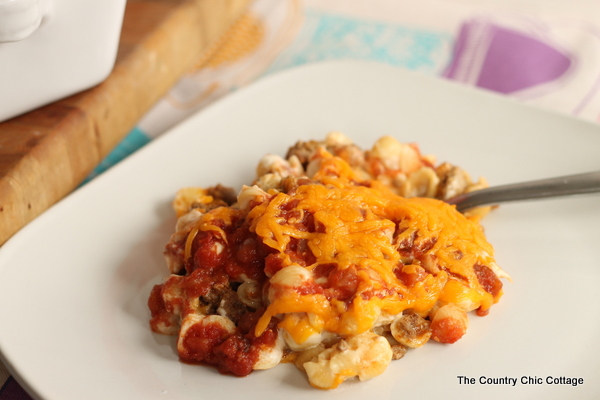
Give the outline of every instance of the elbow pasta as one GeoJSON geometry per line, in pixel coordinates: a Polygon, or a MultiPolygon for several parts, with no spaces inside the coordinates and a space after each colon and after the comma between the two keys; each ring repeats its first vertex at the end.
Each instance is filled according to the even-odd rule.
{"type": "Polygon", "coordinates": [[[310,360],[303,363],[303,368],[306,372],[311,385],[320,389],[330,389],[338,387],[342,382],[353,377],[357,377],[362,381],[370,379],[381,374],[387,367],[392,359],[392,351],[389,342],[383,337],[371,332],[365,333],[341,340],[331,347],[323,350],[310,360]]]}
{"type": "Polygon", "coordinates": [[[502,295],[502,279],[511,279],[495,262],[492,247],[486,240],[478,220],[490,209],[477,209],[470,215],[463,215],[442,201],[460,193],[487,186],[485,180],[473,181],[464,170],[445,162],[436,166],[435,157],[422,155],[417,145],[402,143],[387,135],[376,141],[370,150],[363,150],[340,132],[332,132],[322,141],[297,142],[284,156],[267,155],[258,162],[256,179],[237,192],[222,186],[180,189],[172,205],[179,220],[164,252],[170,275],[153,288],[148,301],[151,329],[158,333],[177,336],[176,348],[181,361],[213,365],[222,373],[244,376],[255,370],[270,369],[283,362],[293,362],[316,389],[334,389],[348,379],[368,380],[383,373],[392,360],[401,359],[408,349],[417,349],[432,339],[441,343],[454,343],[468,331],[468,311],[484,317],[502,295]]]}
{"type": "Polygon", "coordinates": [[[460,339],[466,332],[469,322],[468,317],[465,310],[454,304],[450,303],[442,306],[433,313],[433,317],[431,321],[431,338],[442,343],[453,343],[460,339]]]}

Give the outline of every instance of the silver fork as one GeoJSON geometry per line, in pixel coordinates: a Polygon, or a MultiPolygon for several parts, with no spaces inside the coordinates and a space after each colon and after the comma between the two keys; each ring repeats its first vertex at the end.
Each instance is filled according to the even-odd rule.
{"type": "Polygon", "coordinates": [[[590,193],[596,193],[600,192],[600,171],[585,173],[566,176],[505,185],[487,188],[466,193],[459,195],[447,200],[448,203],[456,205],[458,211],[463,212],[474,207],[490,205],[496,205],[502,203],[523,200],[545,198],[590,193]]]}

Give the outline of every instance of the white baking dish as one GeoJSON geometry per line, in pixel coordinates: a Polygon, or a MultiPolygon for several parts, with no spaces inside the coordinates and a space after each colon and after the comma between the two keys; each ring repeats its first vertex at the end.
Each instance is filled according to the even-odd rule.
{"type": "Polygon", "coordinates": [[[0,0],[0,122],[98,84],[107,77],[113,68],[116,56],[126,0],[0,0]]]}

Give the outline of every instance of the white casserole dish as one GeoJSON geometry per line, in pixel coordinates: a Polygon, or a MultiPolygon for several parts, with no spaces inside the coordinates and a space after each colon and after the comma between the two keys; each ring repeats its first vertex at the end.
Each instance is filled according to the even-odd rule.
{"type": "Polygon", "coordinates": [[[0,0],[0,122],[93,86],[104,80],[112,70],[116,56],[126,0],[0,0]]]}

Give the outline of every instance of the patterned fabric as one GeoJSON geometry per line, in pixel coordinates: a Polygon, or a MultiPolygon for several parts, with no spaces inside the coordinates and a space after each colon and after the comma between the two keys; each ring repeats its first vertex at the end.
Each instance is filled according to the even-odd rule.
{"type": "Polygon", "coordinates": [[[558,47],[530,35],[522,33],[517,30],[507,28],[484,19],[474,19],[463,24],[456,42],[456,48],[452,62],[444,76],[451,79],[504,94],[511,94],[560,79],[573,65],[574,60],[558,47]]]}
{"type": "Polygon", "coordinates": [[[276,71],[309,63],[335,59],[340,60],[348,59],[380,62],[412,70],[416,70],[429,74],[437,74],[440,67],[447,59],[452,37],[448,33],[411,28],[397,24],[337,15],[311,9],[306,11],[304,24],[296,39],[276,60],[266,73],[271,73],[276,71]]]}

